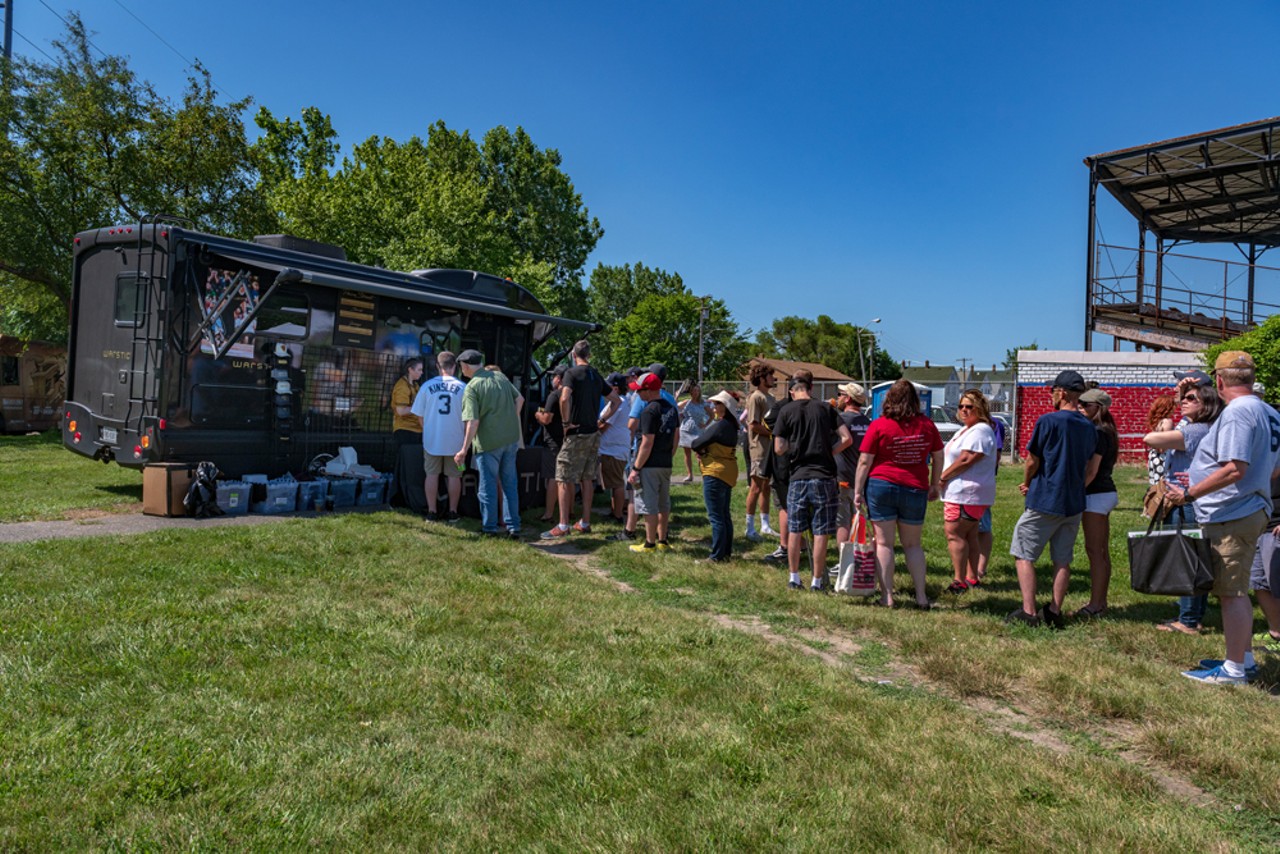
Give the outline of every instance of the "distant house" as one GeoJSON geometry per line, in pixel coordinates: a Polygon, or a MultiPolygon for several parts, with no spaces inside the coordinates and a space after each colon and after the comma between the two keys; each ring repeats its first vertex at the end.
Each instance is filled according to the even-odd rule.
{"type": "Polygon", "coordinates": [[[1010,370],[997,370],[993,364],[991,371],[971,371],[967,381],[964,385],[965,388],[978,388],[988,400],[991,411],[1004,413],[1011,412],[1014,392],[1014,372],[1010,370]]]}
{"type": "Polygon", "coordinates": [[[745,381],[756,364],[764,364],[773,369],[776,375],[773,396],[777,398],[785,397],[787,387],[790,380],[798,370],[808,370],[813,374],[814,382],[813,396],[828,399],[836,396],[838,384],[852,382],[854,378],[819,363],[814,363],[768,358],[757,356],[750,359],[744,366],[743,375],[745,381]]]}
{"type": "Polygon", "coordinates": [[[932,393],[932,402],[934,406],[953,406],[958,403],[961,390],[960,376],[953,366],[931,366],[927,360],[923,366],[902,367],[902,378],[929,388],[932,393]]]}

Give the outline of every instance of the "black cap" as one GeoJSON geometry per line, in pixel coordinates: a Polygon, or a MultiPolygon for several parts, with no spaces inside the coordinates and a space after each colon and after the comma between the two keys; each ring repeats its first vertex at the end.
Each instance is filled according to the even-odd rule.
{"type": "Polygon", "coordinates": [[[647,372],[657,374],[664,382],[667,378],[667,369],[665,365],[655,362],[647,368],[647,372]]]}
{"type": "Polygon", "coordinates": [[[568,368],[566,365],[561,364],[554,367],[551,372],[552,376],[557,377],[562,377],[567,372],[568,368]]]}
{"type": "Polygon", "coordinates": [[[1052,384],[1053,388],[1060,388],[1067,391],[1078,392],[1084,392],[1086,389],[1086,385],[1082,375],[1073,370],[1064,370],[1057,375],[1052,384]]]}
{"type": "Polygon", "coordinates": [[[638,366],[635,367],[630,367],[626,372],[626,376],[633,378],[637,378],[646,371],[638,366]]]}
{"type": "Polygon", "coordinates": [[[458,362],[472,366],[482,365],[484,363],[483,354],[474,349],[468,349],[461,352],[457,358],[458,362]]]}
{"type": "Polygon", "coordinates": [[[1180,381],[1189,378],[1193,380],[1195,385],[1200,385],[1207,386],[1214,385],[1214,380],[1204,371],[1197,369],[1184,372],[1174,372],[1175,379],[1180,381]]]}
{"type": "Polygon", "coordinates": [[[606,378],[606,383],[611,387],[627,390],[629,381],[627,376],[618,372],[611,372],[606,378]]]}

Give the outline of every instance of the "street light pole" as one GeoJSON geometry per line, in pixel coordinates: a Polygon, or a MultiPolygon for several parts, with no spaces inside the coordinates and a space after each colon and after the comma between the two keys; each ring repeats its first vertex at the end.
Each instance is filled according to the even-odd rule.
{"type": "Polygon", "coordinates": [[[700,387],[703,380],[704,327],[704,323],[708,318],[708,312],[707,303],[710,296],[702,296],[700,300],[699,323],[698,348],[697,373],[697,381],[700,387]]]}
{"type": "MultiPolygon", "coordinates": [[[[864,352],[861,339],[864,328],[863,326],[858,326],[858,343],[860,362],[864,389],[868,394],[870,391],[870,379],[872,378],[868,372],[868,361],[873,372],[874,368],[875,332],[869,329],[864,330],[872,334],[872,346],[870,358],[864,358],[864,352]]],[[[880,324],[881,318],[877,317],[871,320],[869,324],[880,324]]]]}

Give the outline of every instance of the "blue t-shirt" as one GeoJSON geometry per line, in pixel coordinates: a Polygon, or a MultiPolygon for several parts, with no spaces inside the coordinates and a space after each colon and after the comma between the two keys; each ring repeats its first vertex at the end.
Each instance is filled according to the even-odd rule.
{"type": "MultiPolygon", "coordinates": [[[[638,419],[642,411],[647,404],[637,393],[634,397],[628,417],[638,419]]],[[[660,392],[661,399],[665,400],[674,407],[677,405],[674,397],[664,388],[660,392]]]]}
{"type": "Polygon", "coordinates": [[[1164,479],[1184,489],[1188,485],[1185,478],[1178,477],[1189,471],[1192,460],[1200,443],[1209,431],[1210,424],[1203,422],[1192,422],[1183,418],[1178,424],[1176,428],[1183,436],[1184,450],[1169,449],[1164,455],[1165,467],[1164,479]]]}
{"type": "Polygon", "coordinates": [[[1054,515],[1071,516],[1082,513],[1085,507],[1085,470],[1097,447],[1097,429],[1090,420],[1077,412],[1069,410],[1058,410],[1041,416],[1037,421],[1026,451],[1040,459],[1040,465],[1030,483],[1025,508],[1054,515]]]}
{"type": "Polygon", "coordinates": [[[1280,414],[1258,397],[1250,394],[1231,401],[1198,446],[1189,471],[1190,484],[1194,487],[1232,459],[1248,464],[1245,476],[1234,484],[1195,499],[1194,504],[1197,522],[1201,524],[1226,522],[1244,518],[1260,510],[1270,514],[1272,510],[1271,476],[1280,460],[1280,414]]]}

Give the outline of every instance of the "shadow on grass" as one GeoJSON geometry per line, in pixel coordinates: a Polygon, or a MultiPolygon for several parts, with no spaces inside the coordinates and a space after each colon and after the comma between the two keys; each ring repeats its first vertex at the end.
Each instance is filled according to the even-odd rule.
{"type": "Polygon", "coordinates": [[[139,482],[138,484],[128,484],[102,485],[95,487],[98,491],[142,501],[142,486],[139,482]]]}

